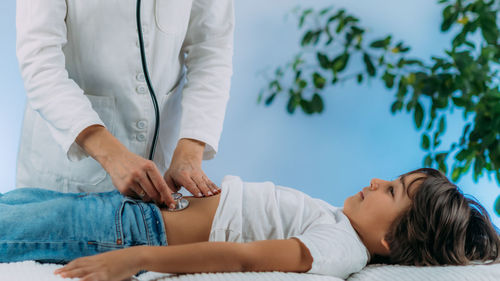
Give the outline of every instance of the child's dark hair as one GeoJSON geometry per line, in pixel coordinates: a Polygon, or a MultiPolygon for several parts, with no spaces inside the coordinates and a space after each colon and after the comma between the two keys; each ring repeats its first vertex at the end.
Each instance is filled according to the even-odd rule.
{"type": "Polygon", "coordinates": [[[456,185],[450,182],[447,177],[437,170],[428,168],[422,168],[402,175],[400,179],[412,174],[422,174],[422,176],[414,179],[408,186],[418,182],[420,186],[411,194],[412,202],[410,208],[395,220],[385,238],[389,245],[390,252],[387,262],[407,265],[465,265],[473,261],[487,261],[496,262],[500,261],[500,240],[498,234],[495,230],[486,211],[478,202],[463,195],[456,185]]]}

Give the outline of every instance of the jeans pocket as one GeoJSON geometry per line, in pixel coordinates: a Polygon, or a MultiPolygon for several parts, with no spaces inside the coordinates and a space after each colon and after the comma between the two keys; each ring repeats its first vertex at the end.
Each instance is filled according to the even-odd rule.
{"type": "Polygon", "coordinates": [[[121,205],[116,213],[115,219],[115,223],[117,231],[117,236],[116,245],[123,245],[124,247],[128,247],[140,245],[151,245],[151,234],[147,224],[146,214],[143,205],[142,201],[136,200],[128,197],[124,197],[121,205]]]}
{"type": "Polygon", "coordinates": [[[124,233],[123,220],[124,222],[123,215],[126,208],[126,204],[129,200],[125,197],[115,190],[116,191],[97,193],[92,192],[90,193],[81,193],[78,197],[84,200],[87,200],[100,202],[106,206],[101,209],[97,206],[98,209],[93,211],[95,219],[101,221],[101,227],[95,227],[94,230],[102,233],[87,236],[90,237],[95,237],[95,239],[91,239],[87,241],[87,245],[92,246],[99,252],[103,252],[130,247],[130,243],[125,242],[127,233],[124,233]],[[105,223],[104,221],[109,222],[110,223],[105,223]]]}

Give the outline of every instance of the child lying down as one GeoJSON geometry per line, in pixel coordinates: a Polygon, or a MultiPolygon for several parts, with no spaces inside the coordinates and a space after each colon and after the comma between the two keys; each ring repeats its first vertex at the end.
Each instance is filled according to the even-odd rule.
{"type": "Polygon", "coordinates": [[[390,263],[410,265],[464,265],[476,260],[498,262],[500,253],[500,240],[483,207],[478,203],[463,196],[456,186],[437,170],[425,168],[405,173],[392,181],[374,179],[357,194],[346,199],[343,208],[334,207],[319,199],[314,199],[299,191],[269,183],[246,183],[233,176],[228,176],[223,180],[221,192],[211,197],[199,198],[189,197],[190,207],[180,212],[169,212],[153,204],[123,196],[116,191],[101,193],[63,193],[33,188],[19,189],[0,195],[0,262],[13,262],[27,260],[68,264],[54,272],[64,277],[79,277],[83,280],[123,280],[143,270],[170,273],[261,271],[301,272],[328,275],[346,279],[350,274],[362,270],[369,262],[384,261],[390,263]]]}

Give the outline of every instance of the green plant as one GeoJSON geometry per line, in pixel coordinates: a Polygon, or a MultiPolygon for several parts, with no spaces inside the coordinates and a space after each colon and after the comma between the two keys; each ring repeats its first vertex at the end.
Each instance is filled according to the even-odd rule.
{"type": "MultiPolygon", "coordinates": [[[[500,185],[500,98],[499,79],[500,59],[499,30],[497,19],[500,0],[439,0],[443,6],[441,32],[455,32],[450,48],[445,49],[442,56],[432,56],[428,64],[421,59],[407,57],[411,48],[401,41],[397,41],[390,35],[368,42],[364,41],[366,30],[359,23],[359,19],[343,9],[337,10],[330,7],[320,10],[297,8],[294,12],[298,19],[298,27],[302,33],[300,45],[302,50],[287,64],[276,68],[273,75],[259,95],[258,101],[270,106],[277,95],[288,94],[287,112],[293,114],[298,107],[307,114],[321,113],[324,109],[323,97],[328,88],[342,81],[354,79],[360,84],[369,79],[381,79],[387,88],[395,91],[395,98],[390,110],[394,114],[405,110],[412,113],[416,127],[421,132],[421,146],[427,153],[423,161],[426,167],[435,167],[450,175],[454,182],[471,169],[474,181],[484,174],[494,174],[500,185]],[[465,123],[461,137],[447,149],[441,149],[441,138],[445,133],[448,114],[454,109],[463,112],[465,123]],[[361,71],[351,71],[349,63],[355,56],[365,64],[361,71]],[[454,155],[449,168],[447,159],[450,155],[454,155]]],[[[500,215],[500,196],[495,204],[496,212],[500,215]]]]}

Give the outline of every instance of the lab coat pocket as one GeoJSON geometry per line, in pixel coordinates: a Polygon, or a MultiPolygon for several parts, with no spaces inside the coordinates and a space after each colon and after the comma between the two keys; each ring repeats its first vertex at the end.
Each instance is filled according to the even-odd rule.
{"type": "Polygon", "coordinates": [[[189,21],[192,3],[192,0],[156,0],[155,11],[155,18],[156,24],[160,30],[166,33],[177,34],[186,31],[189,21]]]}
{"type": "MultiPolygon", "coordinates": [[[[96,185],[101,182],[106,178],[106,172],[98,162],[91,157],[88,157],[79,161],[69,161],[66,154],[54,140],[45,121],[41,118],[36,118],[35,120],[32,140],[33,158],[33,166],[39,172],[51,175],[57,179],[67,181],[71,187],[72,183],[82,185],[96,185]]],[[[115,102],[113,96],[100,96],[86,95],[92,104],[92,107],[97,113],[109,131],[114,134],[115,102]]]]}

